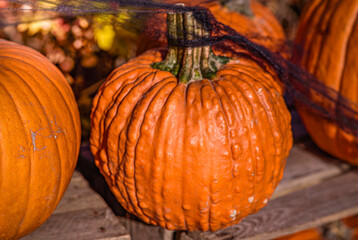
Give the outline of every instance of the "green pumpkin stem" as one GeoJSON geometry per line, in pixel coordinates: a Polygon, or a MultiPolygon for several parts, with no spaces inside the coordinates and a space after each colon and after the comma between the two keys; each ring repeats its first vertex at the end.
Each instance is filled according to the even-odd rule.
{"type": "Polygon", "coordinates": [[[249,17],[253,17],[254,15],[251,8],[250,3],[251,5],[251,0],[220,0],[221,4],[227,8],[231,10],[246,16],[249,17]]]}
{"type": "Polygon", "coordinates": [[[171,72],[173,75],[177,76],[180,82],[185,83],[189,82],[191,80],[201,80],[205,78],[211,79],[216,76],[216,72],[220,67],[228,61],[228,59],[224,57],[215,56],[209,46],[191,47],[178,47],[176,42],[186,40],[190,41],[209,36],[209,32],[195,19],[192,12],[188,12],[186,13],[168,13],[167,19],[168,33],[168,51],[165,59],[161,62],[154,63],[151,67],[158,69],[171,72]],[[222,59],[219,62],[218,59],[222,59]]]}

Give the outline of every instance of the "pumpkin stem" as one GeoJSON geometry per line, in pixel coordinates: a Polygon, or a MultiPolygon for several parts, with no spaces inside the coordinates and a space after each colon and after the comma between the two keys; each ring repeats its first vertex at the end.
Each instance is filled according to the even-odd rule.
{"type": "Polygon", "coordinates": [[[250,6],[251,2],[251,0],[220,0],[221,4],[231,10],[239,13],[248,17],[253,17],[254,15],[250,6]]]}
{"type": "Polygon", "coordinates": [[[158,69],[171,72],[173,75],[177,76],[180,82],[185,83],[189,82],[191,80],[201,80],[205,78],[211,79],[216,76],[216,72],[220,67],[228,61],[228,58],[214,55],[209,46],[191,47],[190,46],[184,47],[178,46],[178,42],[183,42],[188,41],[199,40],[204,37],[209,37],[209,31],[196,20],[192,12],[187,12],[185,13],[167,13],[168,39],[168,51],[165,59],[161,62],[153,63],[151,67],[158,69]]]}

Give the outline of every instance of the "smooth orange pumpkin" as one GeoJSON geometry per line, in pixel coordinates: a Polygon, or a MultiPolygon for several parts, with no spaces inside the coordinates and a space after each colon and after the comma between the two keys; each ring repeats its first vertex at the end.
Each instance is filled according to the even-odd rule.
{"type": "Polygon", "coordinates": [[[24,46],[3,40],[0,40],[0,152],[0,239],[17,239],[29,233],[41,225],[51,215],[61,198],[70,180],[76,164],[80,145],[80,123],[79,112],[71,89],[61,72],[46,58],[36,51],[24,46]]]}
{"type": "MultiPolygon", "coordinates": [[[[295,61],[310,72],[319,80],[329,87],[337,91],[354,103],[358,104],[358,64],[357,60],[358,46],[358,22],[357,18],[358,12],[358,1],[344,0],[313,0],[302,14],[295,42],[302,48],[302,55],[296,52],[294,57],[295,61]]],[[[314,114],[301,106],[298,106],[299,113],[311,137],[320,148],[329,153],[339,158],[347,161],[358,166],[358,139],[352,135],[347,133],[335,124],[321,117],[314,114]]]]}
{"type": "MultiPolygon", "coordinates": [[[[155,69],[153,64],[161,61],[163,58],[160,50],[151,50],[116,69],[102,86],[94,99],[92,113],[91,151],[94,155],[96,163],[115,196],[124,208],[144,221],[170,229],[178,229],[212,231],[237,223],[244,217],[257,211],[265,205],[282,177],[285,160],[292,145],[290,116],[281,94],[281,89],[274,77],[260,68],[251,60],[245,58],[224,63],[211,79],[197,77],[204,70],[195,67],[205,66],[205,62],[209,57],[198,58],[196,54],[206,54],[209,47],[183,49],[185,60],[181,63],[179,76],[174,76],[171,72],[155,69]]],[[[164,68],[169,55],[174,48],[170,48],[164,61],[164,68]]]]}
{"type": "MultiPolygon", "coordinates": [[[[274,52],[279,52],[286,57],[288,56],[286,45],[286,39],[284,31],[281,25],[272,12],[266,7],[259,2],[250,0],[250,12],[246,13],[244,12],[240,13],[222,4],[218,1],[207,2],[200,0],[170,0],[169,3],[183,3],[187,6],[201,6],[209,9],[217,20],[218,21],[230,27],[247,37],[254,42],[264,46],[274,52]]],[[[148,20],[148,32],[145,33],[140,40],[138,47],[138,53],[141,53],[150,48],[164,46],[166,45],[166,39],[164,35],[155,36],[156,33],[165,33],[165,14],[157,14],[148,20]]]]}

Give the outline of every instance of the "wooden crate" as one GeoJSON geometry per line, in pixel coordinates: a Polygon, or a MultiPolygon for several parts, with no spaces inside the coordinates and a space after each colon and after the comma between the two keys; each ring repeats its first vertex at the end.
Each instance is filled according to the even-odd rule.
{"type": "Polygon", "coordinates": [[[306,229],[315,227],[358,213],[358,171],[347,164],[336,160],[318,150],[311,141],[307,140],[301,143],[295,144],[287,161],[283,179],[276,190],[273,197],[261,211],[244,219],[241,223],[216,232],[176,232],[165,230],[159,227],[151,226],[125,217],[126,213],[116,201],[106,185],[103,178],[95,167],[87,146],[83,147],[77,171],[74,175],[65,195],[54,213],[45,224],[23,239],[58,239],[115,240],[119,239],[146,240],[191,240],[266,239],[271,239],[306,229]]]}

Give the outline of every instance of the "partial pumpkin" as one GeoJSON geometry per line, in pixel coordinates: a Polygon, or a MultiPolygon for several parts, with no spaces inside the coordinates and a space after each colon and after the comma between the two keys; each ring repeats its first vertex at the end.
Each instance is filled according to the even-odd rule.
{"type": "Polygon", "coordinates": [[[0,239],[17,239],[31,232],[44,223],[54,210],[63,195],[75,168],[80,146],[80,121],[78,108],[72,91],[61,72],[46,58],[36,51],[27,47],[4,40],[0,40],[0,154],[0,239]]]}
{"type": "MultiPolygon", "coordinates": [[[[282,177],[286,158],[292,145],[292,139],[290,122],[291,118],[281,94],[281,89],[274,76],[259,67],[251,60],[244,58],[213,67],[217,72],[211,72],[204,68],[212,58],[217,59],[211,63],[219,64],[220,58],[211,54],[209,46],[179,50],[171,45],[164,61],[160,50],[151,50],[114,70],[107,80],[101,87],[94,99],[91,118],[92,128],[90,143],[95,162],[104,176],[111,190],[125,209],[147,223],[158,225],[168,229],[214,231],[237,223],[246,216],[256,212],[265,205],[282,177]],[[178,59],[184,59],[178,66],[174,66],[178,59]],[[203,76],[210,72],[210,79],[203,76]],[[172,73],[179,68],[179,74],[172,73]]],[[[187,22],[194,21],[188,12],[187,22]]]]}
{"type": "MultiPolygon", "coordinates": [[[[286,37],[283,29],[280,23],[269,9],[257,1],[253,0],[245,0],[242,4],[234,0],[230,0],[223,3],[225,1],[211,1],[207,2],[204,0],[167,0],[166,2],[173,4],[178,3],[182,3],[186,6],[199,6],[207,8],[211,11],[214,17],[220,22],[232,28],[237,32],[247,37],[253,42],[264,46],[273,52],[280,52],[284,57],[288,57],[288,51],[286,43],[286,37]]],[[[147,20],[147,30],[139,40],[138,49],[139,54],[149,49],[159,47],[163,47],[167,44],[165,35],[166,29],[165,18],[165,14],[157,14],[147,20]]]]}
{"type": "MultiPolygon", "coordinates": [[[[319,80],[329,87],[337,91],[355,104],[358,104],[358,63],[357,59],[358,51],[358,1],[346,0],[313,0],[309,4],[301,16],[295,42],[302,50],[294,53],[294,61],[310,72],[319,80]]],[[[313,113],[302,106],[298,105],[298,111],[308,132],[314,141],[320,148],[336,157],[358,166],[358,139],[352,135],[347,133],[335,124],[313,113]]],[[[339,118],[339,111],[337,111],[337,118],[339,118]]]]}

